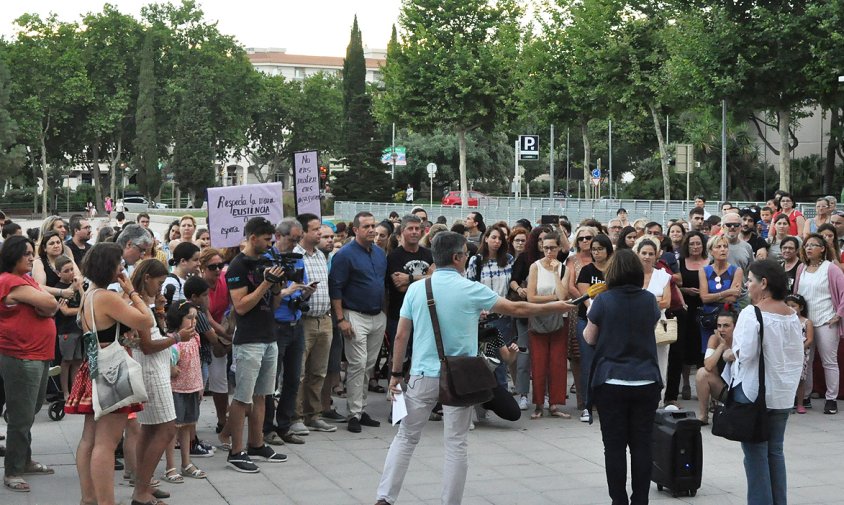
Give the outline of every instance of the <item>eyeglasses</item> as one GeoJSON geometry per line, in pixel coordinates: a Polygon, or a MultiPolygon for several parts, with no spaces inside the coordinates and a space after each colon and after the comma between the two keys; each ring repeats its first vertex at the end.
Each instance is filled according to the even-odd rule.
{"type": "Polygon", "coordinates": [[[593,240],[594,237],[592,236],[581,236],[576,240],[581,241],[589,241],[593,240]]]}
{"type": "Polygon", "coordinates": [[[813,243],[807,243],[803,245],[804,249],[816,248],[820,248],[825,247],[821,244],[813,243]]]}
{"type": "Polygon", "coordinates": [[[205,267],[209,270],[214,271],[222,270],[224,268],[225,264],[226,263],[216,263],[214,264],[209,264],[205,267]]]}
{"type": "Polygon", "coordinates": [[[544,246],[541,248],[545,251],[553,251],[559,249],[559,246],[544,246]]]}
{"type": "Polygon", "coordinates": [[[143,248],[136,244],[132,244],[133,248],[134,247],[143,255],[147,254],[148,250],[148,248],[143,248]]]}
{"type": "Polygon", "coordinates": [[[723,226],[730,228],[739,228],[741,225],[741,223],[734,223],[730,222],[732,223],[724,223],[723,226]]]}

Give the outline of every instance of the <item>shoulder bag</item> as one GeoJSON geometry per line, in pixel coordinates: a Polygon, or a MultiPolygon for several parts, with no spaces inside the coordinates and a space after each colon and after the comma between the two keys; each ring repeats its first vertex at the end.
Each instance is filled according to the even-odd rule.
{"type": "Polygon", "coordinates": [[[739,403],[734,400],[735,390],[731,383],[723,404],[716,409],[713,417],[712,434],[734,441],[753,443],[764,442],[768,440],[768,421],[765,395],[764,352],[763,348],[764,326],[761,312],[758,307],[754,307],[759,326],[759,388],[756,400],[751,403],[739,403]]]}
{"type": "MultiPolygon", "coordinates": [[[[529,328],[536,333],[545,334],[556,332],[564,326],[566,321],[566,312],[555,312],[553,313],[536,316],[531,316],[528,318],[529,328]]],[[[560,276],[562,279],[565,266],[561,264],[561,271],[560,276]]],[[[538,269],[543,268],[539,263],[540,259],[536,264],[538,269]]]]}
{"type": "Polygon", "coordinates": [[[464,407],[486,402],[493,398],[493,389],[497,384],[495,377],[488,367],[485,359],[480,356],[445,356],[444,349],[432,290],[431,277],[425,279],[427,303],[431,319],[440,362],[439,393],[439,400],[443,405],[464,407]]]}
{"type": "MultiPolygon", "coordinates": [[[[126,350],[120,343],[117,337],[114,342],[103,348],[98,348],[96,323],[94,313],[93,295],[91,298],[91,325],[94,331],[86,333],[87,348],[97,347],[94,363],[90,365],[90,373],[92,384],[92,401],[95,421],[105,415],[132,404],[146,402],[148,398],[143,380],[142,369],[139,363],[129,356],[126,350]]],[[[120,326],[118,322],[116,335],[120,335],[120,326]]]]}
{"type": "Polygon", "coordinates": [[[678,322],[676,318],[671,319],[667,319],[664,313],[656,325],[655,331],[656,345],[666,345],[675,343],[678,338],[678,322]]]}

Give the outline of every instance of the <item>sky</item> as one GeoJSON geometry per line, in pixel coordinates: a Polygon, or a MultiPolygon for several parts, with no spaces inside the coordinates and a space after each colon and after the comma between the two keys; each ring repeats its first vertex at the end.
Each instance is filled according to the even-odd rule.
{"type": "MultiPolygon", "coordinates": [[[[217,21],[220,32],[234,36],[244,47],[285,48],[289,54],[344,56],[349,39],[353,17],[357,14],[365,48],[386,49],[393,23],[397,24],[401,0],[197,0],[207,22],[217,21]]],[[[35,13],[45,17],[52,12],[62,21],[78,21],[84,13],[102,11],[105,0],[29,0],[11,8],[7,2],[0,11],[0,36],[10,40],[15,37],[14,19],[25,13],[35,13]]],[[[167,3],[154,0],[108,0],[120,11],[140,19],[141,6],[153,3],[167,3]]]]}

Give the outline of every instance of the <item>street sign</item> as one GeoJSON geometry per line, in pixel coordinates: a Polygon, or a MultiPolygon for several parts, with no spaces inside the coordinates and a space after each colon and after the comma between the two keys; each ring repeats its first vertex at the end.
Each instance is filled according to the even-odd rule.
{"type": "Polygon", "coordinates": [[[539,160],[539,135],[519,135],[519,160],[539,160]]]}
{"type": "Polygon", "coordinates": [[[593,179],[593,181],[594,183],[594,179],[596,179],[600,180],[601,176],[601,172],[600,169],[596,168],[591,170],[591,176],[593,179]]]}
{"type": "Polygon", "coordinates": [[[601,178],[600,177],[596,178],[593,177],[592,180],[592,184],[597,187],[600,183],[601,182],[601,178]]]}
{"type": "Polygon", "coordinates": [[[675,173],[680,173],[693,172],[695,167],[694,162],[694,152],[692,144],[676,144],[675,161],[675,173]]]}
{"type": "Polygon", "coordinates": [[[429,176],[434,177],[437,172],[437,165],[434,163],[429,163],[426,167],[427,172],[429,176]]]}
{"type": "Polygon", "coordinates": [[[386,148],[382,151],[381,162],[385,164],[393,164],[394,160],[396,166],[407,166],[407,156],[406,147],[402,146],[395,146],[394,152],[390,146],[386,148]]]}

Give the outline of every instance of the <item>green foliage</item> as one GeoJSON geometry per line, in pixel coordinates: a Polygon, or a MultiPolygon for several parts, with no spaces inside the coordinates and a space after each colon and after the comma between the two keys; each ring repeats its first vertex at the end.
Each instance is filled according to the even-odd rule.
{"type": "Polygon", "coordinates": [[[173,170],[175,181],[179,184],[183,191],[189,191],[194,198],[202,198],[207,187],[213,184],[214,178],[213,160],[214,156],[213,144],[214,140],[214,132],[211,125],[211,114],[201,94],[188,92],[183,99],[174,133],[173,170]]]}
{"type": "Polygon", "coordinates": [[[140,65],[138,83],[138,94],[136,118],[136,135],[134,143],[134,147],[136,154],[134,165],[136,170],[139,190],[150,198],[159,191],[161,179],[158,167],[158,149],[156,141],[157,132],[155,102],[156,90],[153,45],[153,31],[148,31],[144,38],[144,42],[140,58],[140,65]]]}
{"type": "Polygon", "coordinates": [[[365,78],[366,74],[362,37],[355,17],[344,62],[343,81],[343,129],[344,139],[343,152],[344,164],[348,167],[347,171],[338,173],[333,188],[334,194],[340,199],[371,201],[383,201],[389,198],[391,191],[391,183],[380,161],[382,147],[377,132],[377,126],[373,117],[371,107],[371,97],[367,93],[365,78]]]}
{"type": "Polygon", "coordinates": [[[0,58],[0,180],[8,181],[17,177],[19,170],[23,167],[26,155],[24,146],[17,143],[18,128],[17,124],[11,116],[8,109],[9,105],[9,75],[7,67],[4,61],[0,58]]]}

